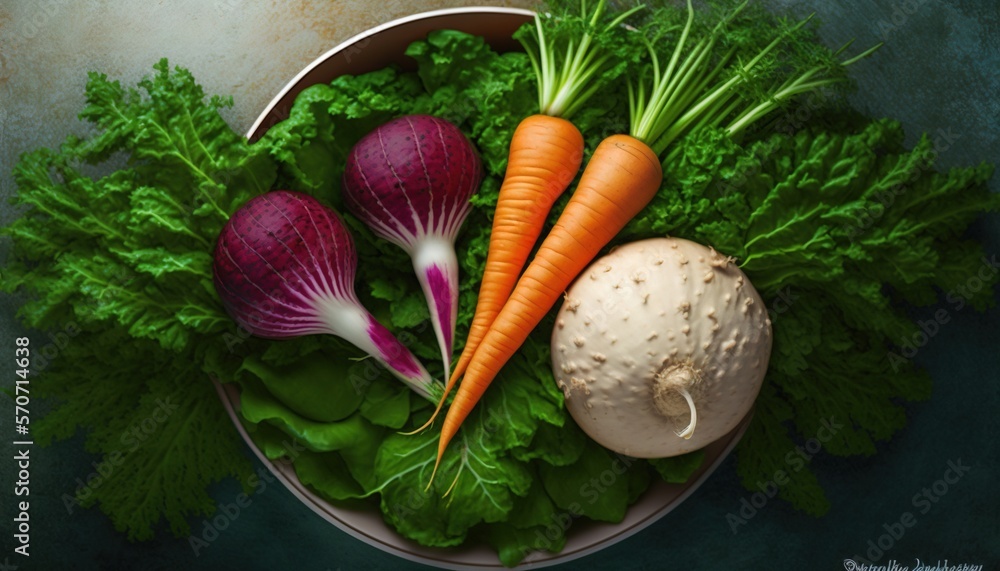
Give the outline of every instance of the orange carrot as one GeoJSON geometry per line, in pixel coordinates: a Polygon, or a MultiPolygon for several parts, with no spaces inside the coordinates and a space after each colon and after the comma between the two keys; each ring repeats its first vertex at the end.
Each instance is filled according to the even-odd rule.
{"type": "Polygon", "coordinates": [[[435,412],[435,416],[454,385],[464,372],[476,349],[514,289],[517,279],[542,231],[546,218],[555,201],[571,183],[581,165],[584,145],[582,134],[571,122],[560,118],[537,114],[523,120],[513,134],[505,177],[499,192],[487,257],[475,312],[466,344],[435,412]]]}
{"type": "Polygon", "coordinates": [[[655,195],[662,181],[662,168],[657,154],[645,143],[628,135],[612,135],[599,145],[583,173],[580,183],[564,210],[476,350],[444,422],[438,450],[437,463],[460,426],[503,366],[520,347],[534,328],[559,299],[572,281],[611,240],[655,195]]]}
{"type": "Polygon", "coordinates": [[[475,313],[466,344],[446,388],[446,393],[463,374],[477,347],[510,295],[534,245],[541,233],[545,220],[555,201],[571,183],[581,165],[584,145],[582,134],[572,123],[564,119],[542,115],[534,115],[523,120],[513,134],[505,177],[499,193],[493,224],[489,248],[475,313]]]}
{"type": "Polygon", "coordinates": [[[476,349],[514,289],[517,279],[542,231],[546,218],[554,203],[574,179],[582,162],[584,143],[581,133],[571,122],[561,118],[536,113],[522,120],[512,136],[504,181],[499,191],[485,267],[474,316],[465,346],[433,414],[424,424],[413,432],[421,431],[433,422],[458,379],[462,376],[476,349]]]}
{"type": "MultiPolygon", "coordinates": [[[[434,412],[424,425],[413,432],[421,431],[433,422],[458,379],[463,375],[479,344],[510,295],[530,253],[542,231],[547,216],[555,201],[574,179],[582,162],[584,143],[580,130],[568,120],[596,91],[614,62],[597,39],[617,31],[622,21],[641,7],[635,7],[607,22],[603,21],[607,0],[600,0],[589,14],[583,2],[585,33],[564,46],[547,35],[540,15],[536,15],[534,29],[522,39],[538,80],[539,113],[526,118],[517,127],[512,137],[504,181],[499,192],[485,268],[473,321],[462,353],[434,412]]],[[[577,30],[573,17],[560,17],[561,21],[577,30]]]]}

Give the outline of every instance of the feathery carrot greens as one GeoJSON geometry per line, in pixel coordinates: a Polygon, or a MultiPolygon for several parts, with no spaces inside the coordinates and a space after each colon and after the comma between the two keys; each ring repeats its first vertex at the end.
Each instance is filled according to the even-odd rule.
{"type": "Polygon", "coordinates": [[[586,0],[567,2],[565,7],[558,4],[556,13],[536,13],[532,25],[523,27],[514,35],[524,47],[536,76],[539,102],[539,113],[568,120],[580,109],[584,107],[589,99],[609,82],[621,76],[634,54],[625,37],[622,25],[629,17],[643,9],[641,5],[608,17],[606,0],[600,0],[591,8],[586,0]]]}
{"type": "MultiPolygon", "coordinates": [[[[643,66],[637,80],[628,82],[630,135],[649,145],[658,156],[684,134],[700,128],[723,128],[734,137],[798,95],[848,82],[846,67],[865,58],[880,48],[878,44],[842,62],[836,58],[850,46],[850,42],[833,52],[817,45],[808,26],[812,16],[795,23],[769,22],[760,16],[761,6],[751,6],[745,1],[726,12],[713,26],[711,18],[697,23],[692,1],[688,0],[684,24],[675,24],[671,16],[653,19],[642,38],[649,56],[648,65],[643,66]],[[657,44],[674,45],[665,66],[661,60],[657,44]],[[697,44],[689,45],[697,37],[697,44]]],[[[668,162],[678,151],[672,151],[663,161],[668,162]]]]}

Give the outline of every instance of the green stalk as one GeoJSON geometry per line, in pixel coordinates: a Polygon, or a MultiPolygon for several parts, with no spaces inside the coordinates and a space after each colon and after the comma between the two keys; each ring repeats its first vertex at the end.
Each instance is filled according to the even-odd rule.
{"type": "Polygon", "coordinates": [[[599,0],[593,10],[589,12],[587,0],[581,0],[580,8],[582,17],[587,18],[587,31],[575,41],[571,39],[562,47],[546,35],[545,26],[540,15],[536,14],[532,34],[534,44],[521,39],[538,81],[539,113],[568,119],[584,105],[587,101],[601,86],[597,79],[606,67],[611,56],[604,52],[595,41],[596,36],[610,32],[622,24],[627,18],[644,7],[636,6],[615,17],[609,22],[602,24],[608,0],[599,0]]]}
{"type": "MultiPolygon", "coordinates": [[[[744,62],[732,63],[738,49],[735,45],[713,63],[712,54],[727,25],[747,6],[747,1],[736,7],[689,50],[694,19],[693,1],[687,0],[687,19],[671,51],[669,63],[664,70],[652,44],[647,40],[652,80],[650,85],[646,84],[647,75],[641,78],[637,86],[629,86],[630,135],[649,145],[660,156],[677,139],[695,129],[724,126],[733,137],[795,96],[841,82],[844,78],[829,73],[832,64],[811,66],[807,69],[797,69],[788,73],[787,77],[763,89],[763,94],[749,99],[741,93],[762,66],[768,74],[772,54],[808,23],[811,15],[779,34],[744,62]]],[[[866,58],[879,48],[879,44],[853,57],[833,64],[841,68],[866,58]]],[[[832,54],[837,59],[852,43],[848,42],[832,54]]]]}
{"type": "MultiPolygon", "coordinates": [[[[676,45],[673,50],[667,70],[661,74],[659,68],[659,62],[653,47],[647,40],[646,45],[654,71],[654,80],[650,104],[638,110],[640,114],[632,116],[632,122],[630,131],[633,136],[649,144],[660,139],[665,131],[675,122],[677,116],[684,111],[692,99],[697,96],[698,91],[690,88],[691,84],[698,85],[704,83],[706,77],[711,78],[723,69],[721,64],[711,71],[704,68],[704,62],[710,55],[717,39],[725,25],[737,15],[747,6],[747,1],[740,4],[715,26],[708,36],[699,41],[677,69],[690,35],[694,20],[694,11],[692,0],[687,0],[687,19],[676,45]]],[[[654,148],[657,153],[663,150],[654,148]]]]}

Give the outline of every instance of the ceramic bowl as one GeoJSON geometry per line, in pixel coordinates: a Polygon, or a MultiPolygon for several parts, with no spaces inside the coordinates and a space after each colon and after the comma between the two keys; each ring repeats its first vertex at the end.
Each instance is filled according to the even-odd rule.
{"type": "MultiPolygon", "coordinates": [[[[505,51],[520,49],[510,35],[521,25],[531,19],[533,13],[527,10],[493,7],[477,7],[440,10],[413,15],[378,26],[353,37],[323,54],[292,78],[264,109],[246,135],[251,141],[259,138],[271,126],[287,117],[297,94],[310,85],[329,82],[336,77],[346,74],[359,74],[379,69],[391,64],[413,68],[403,52],[411,42],[423,38],[434,29],[454,29],[483,36],[496,50],[505,51]]],[[[495,552],[489,545],[470,543],[458,548],[428,548],[407,540],[388,526],[376,510],[361,511],[331,504],[300,483],[291,465],[268,460],[245,431],[239,417],[239,388],[232,384],[218,384],[218,392],[233,422],[252,451],[295,496],[325,520],[346,533],[370,545],[408,560],[447,569],[472,570],[503,569],[495,552]]],[[[629,509],[623,521],[614,524],[578,521],[572,524],[564,550],[556,554],[541,551],[530,554],[522,564],[523,568],[539,568],[580,558],[629,537],[663,517],[688,497],[708,478],[735,446],[747,428],[750,420],[749,414],[740,425],[722,439],[707,447],[704,464],[683,486],[658,481],[629,509]]]]}

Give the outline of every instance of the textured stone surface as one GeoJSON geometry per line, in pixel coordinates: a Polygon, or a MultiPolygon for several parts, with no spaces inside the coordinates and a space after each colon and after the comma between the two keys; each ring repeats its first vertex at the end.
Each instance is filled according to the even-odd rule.
{"type": "MultiPolygon", "coordinates": [[[[567,565],[565,569],[692,569],[843,568],[843,559],[864,553],[905,512],[913,512],[917,521],[878,563],[894,559],[912,569],[917,558],[924,562],[996,564],[1000,559],[997,480],[1000,474],[996,440],[1000,437],[997,334],[1000,311],[979,314],[952,311],[952,319],[916,357],[936,379],[932,400],[910,407],[912,424],[870,459],[842,460],[821,452],[813,459],[834,506],[825,518],[813,519],[772,500],[734,534],[725,519],[750,494],[739,487],[732,458],[698,492],[667,517],[645,531],[601,553],[567,565]],[[972,469],[923,514],[913,504],[913,496],[943,477],[950,460],[961,460],[972,469]]],[[[55,145],[68,133],[82,130],[74,118],[82,104],[86,70],[98,69],[133,85],[162,55],[191,69],[209,92],[234,94],[237,105],[226,116],[237,131],[245,131],[258,111],[299,68],[336,43],[375,24],[413,12],[475,2],[434,0],[324,1],[176,0],[169,2],[86,0],[73,4],[65,0],[30,2],[0,0],[0,196],[11,193],[10,169],[18,153],[40,145],[55,145]]],[[[768,0],[768,5],[803,15],[815,11],[823,21],[822,36],[833,46],[855,36],[860,47],[885,39],[885,49],[855,70],[859,88],[852,102],[869,113],[902,119],[911,142],[923,131],[955,139],[940,161],[948,166],[1000,160],[1000,9],[993,0],[768,0]]],[[[155,541],[130,545],[96,509],[67,513],[60,498],[93,470],[79,438],[49,448],[32,450],[32,565],[9,553],[12,463],[5,444],[0,467],[4,556],[22,568],[135,569],[420,569],[367,546],[324,523],[283,488],[273,485],[262,491],[218,539],[196,557],[185,539],[175,539],[163,528],[155,541]]],[[[12,346],[14,301],[0,297],[0,352],[12,346]]],[[[975,226],[973,236],[986,242],[988,252],[1000,252],[1000,224],[994,216],[975,226]]],[[[220,503],[233,502],[240,490],[229,481],[213,490],[220,503]]],[[[9,400],[0,406],[0,439],[8,437],[9,400]]],[[[913,313],[918,320],[931,317],[933,307],[913,313]]],[[[0,222],[12,216],[4,202],[0,222]]],[[[12,371],[0,369],[4,387],[12,371]]]]}

